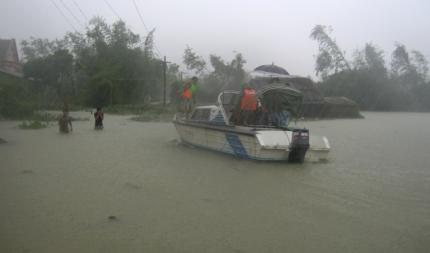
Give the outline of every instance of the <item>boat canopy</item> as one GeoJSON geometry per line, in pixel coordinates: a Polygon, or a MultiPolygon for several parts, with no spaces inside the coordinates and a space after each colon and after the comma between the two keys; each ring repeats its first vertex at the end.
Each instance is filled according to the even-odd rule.
{"type": "Polygon", "coordinates": [[[269,112],[279,112],[286,111],[290,112],[296,118],[299,114],[300,107],[302,103],[303,98],[303,94],[299,91],[284,84],[280,83],[272,83],[264,86],[257,90],[257,94],[264,108],[269,112]]]}

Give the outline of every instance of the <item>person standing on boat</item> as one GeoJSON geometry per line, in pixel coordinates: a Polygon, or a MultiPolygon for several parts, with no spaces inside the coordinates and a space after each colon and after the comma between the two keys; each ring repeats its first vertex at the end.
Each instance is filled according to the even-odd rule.
{"type": "Polygon", "coordinates": [[[103,124],[104,114],[100,107],[97,107],[97,109],[95,113],[94,112],[95,124],[95,129],[103,129],[103,124]]]}
{"type": "Polygon", "coordinates": [[[269,115],[267,110],[259,98],[257,101],[257,107],[256,114],[255,112],[256,117],[255,121],[257,125],[259,125],[263,126],[268,125],[269,121],[269,115]]]}
{"type": "Polygon", "coordinates": [[[198,88],[198,79],[195,75],[194,77],[192,77],[190,86],[192,99],[192,105],[195,106],[197,102],[196,100],[197,96],[198,88]]]}
{"type": "Polygon", "coordinates": [[[255,125],[256,112],[257,108],[257,101],[258,103],[256,90],[252,87],[251,87],[249,83],[246,83],[243,88],[242,93],[240,104],[240,117],[239,124],[248,125],[255,125]]]}
{"type": "Polygon", "coordinates": [[[192,97],[193,97],[191,88],[191,84],[190,82],[186,82],[184,85],[182,93],[182,96],[183,110],[186,116],[187,119],[189,114],[191,112],[192,102],[192,97]]]}

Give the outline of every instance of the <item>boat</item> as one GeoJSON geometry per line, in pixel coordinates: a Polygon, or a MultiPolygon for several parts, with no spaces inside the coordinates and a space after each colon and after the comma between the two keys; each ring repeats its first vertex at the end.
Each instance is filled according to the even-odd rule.
{"type": "MultiPolygon", "coordinates": [[[[240,91],[232,90],[224,90],[218,96],[217,103],[213,105],[196,106],[190,114],[178,113],[173,117],[173,123],[180,137],[181,142],[192,146],[233,155],[238,158],[265,161],[281,161],[299,163],[306,161],[327,161],[330,149],[330,145],[326,137],[310,135],[309,129],[294,127],[287,125],[277,125],[272,122],[265,122],[253,125],[241,125],[235,124],[234,118],[241,95],[240,91]]],[[[260,103],[266,108],[268,113],[273,113],[274,110],[285,112],[292,118],[298,114],[303,97],[301,92],[284,84],[272,84],[263,87],[256,92],[260,103]]]]}

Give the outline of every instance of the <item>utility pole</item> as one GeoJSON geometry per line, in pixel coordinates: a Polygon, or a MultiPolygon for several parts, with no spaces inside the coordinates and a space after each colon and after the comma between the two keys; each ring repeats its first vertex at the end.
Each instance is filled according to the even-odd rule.
{"type": "Polygon", "coordinates": [[[112,81],[108,81],[110,82],[110,106],[113,106],[113,85],[112,81]]]}
{"type": "Polygon", "coordinates": [[[164,56],[163,67],[163,107],[167,106],[166,105],[166,77],[167,65],[166,56],[164,56]]]}
{"type": "Polygon", "coordinates": [[[163,65],[163,105],[165,108],[166,104],[166,91],[167,75],[166,77],[167,73],[166,73],[167,71],[167,63],[172,63],[167,61],[166,60],[166,56],[164,56],[163,65]]]}

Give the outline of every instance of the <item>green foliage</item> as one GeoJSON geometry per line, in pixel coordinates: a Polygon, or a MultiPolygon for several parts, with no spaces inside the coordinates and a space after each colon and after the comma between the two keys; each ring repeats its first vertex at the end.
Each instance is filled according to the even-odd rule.
{"type": "Polygon", "coordinates": [[[333,41],[326,37],[325,31],[322,26],[317,26],[312,33],[314,38],[320,41],[325,41],[316,60],[317,73],[323,72],[321,85],[320,86],[325,95],[330,96],[344,96],[352,99],[358,103],[362,109],[368,110],[401,111],[430,111],[430,82],[428,82],[428,60],[418,51],[412,51],[412,58],[404,45],[396,43],[395,48],[392,54],[391,64],[391,70],[387,69],[384,58],[384,52],[371,43],[367,43],[364,48],[355,52],[353,61],[353,69],[344,68],[342,71],[331,73],[333,57],[332,52],[326,49],[333,41]]]}
{"type": "Polygon", "coordinates": [[[399,88],[389,83],[387,78],[381,78],[378,74],[366,69],[355,69],[350,71],[345,71],[331,75],[321,83],[321,88],[324,94],[328,96],[344,96],[353,100],[359,104],[361,109],[368,110],[401,110],[401,106],[404,101],[399,88]]]}
{"type": "MultiPolygon", "coordinates": [[[[33,38],[29,41],[24,41],[22,46],[25,60],[24,69],[25,76],[34,80],[34,90],[39,98],[39,103],[49,106],[55,103],[58,108],[65,101],[76,104],[84,104],[88,106],[101,106],[136,103],[142,103],[146,97],[159,98],[163,69],[162,62],[154,57],[153,44],[155,29],[148,33],[143,44],[140,40],[140,36],[132,32],[123,21],[118,21],[109,26],[101,17],[95,17],[90,21],[85,34],[75,32],[66,34],[62,40],[51,41],[33,38]],[[47,100],[50,104],[46,105],[47,100]]],[[[173,79],[177,78],[178,66],[168,68],[168,78],[173,79]]]]}
{"type": "Polygon", "coordinates": [[[51,97],[50,100],[54,102],[71,94],[73,86],[73,57],[68,50],[60,49],[49,55],[27,61],[23,69],[25,77],[30,77],[40,84],[38,90],[40,93],[45,92],[51,89],[55,92],[55,97],[51,97]]]}
{"type": "Polygon", "coordinates": [[[31,98],[31,94],[27,87],[29,84],[25,80],[4,74],[0,72],[0,116],[7,118],[18,118],[16,119],[25,118],[31,116],[35,107],[35,106],[31,98]]]}
{"type": "Polygon", "coordinates": [[[371,43],[366,43],[364,50],[364,66],[360,67],[357,68],[360,69],[366,69],[373,72],[378,74],[384,76],[388,73],[385,66],[384,53],[383,51],[379,49],[371,43]]]}
{"type": "MultiPolygon", "coordinates": [[[[219,56],[213,55],[209,56],[211,65],[214,71],[203,74],[202,71],[205,68],[206,64],[201,56],[196,55],[188,45],[184,52],[183,60],[188,69],[193,70],[200,74],[199,82],[200,90],[198,96],[199,101],[214,101],[219,93],[223,89],[240,89],[246,78],[247,74],[243,67],[246,62],[241,53],[237,53],[233,59],[229,62],[226,61],[219,56]]],[[[181,94],[182,85],[176,84],[172,87],[178,90],[172,91],[172,97],[175,93],[177,96],[181,94]]]]}
{"type": "Polygon", "coordinates": [[[233,59],[229,62],[225,62],[221,57],[214,55],[210,55],[210,60],[212,67],[215,70],[209,74],[204,80],[208,83],[208,93],[216,95],[223,89],[240,89],[245,81],[246,73],[243,68],[246,61],[240,53],[237,53],[233,59]]]}
{"type": "Polygon", "coordinates": [[[197,55],[188,45],[187,46],[184,52],[183,61],[186,66],[188,70],[192,70],[194,71],[198,74],[202,73],[203,71],[206,67],[206,63],[202,57],[197,55]]]}
{"type": "Polygon", "coordinates": [[[429,70],[429,65],[428,61],[422,53],[416,50],[413,50],[412,52],[413,58],[412,56],[412,61],[417,73],[420,77],[421,79],[425,81],[427,79],[429,70]]]}
{"type": "Polygon", "coordinates": [[[43,58],[48,56],[54,52],[58,50],[64,49],[66,45],[66,41],[62,40],[55,40],[51,41],[47,39],[45,39],[30,37],[30,39],[28,40],[24,40],[21,42],[21,46],[24,56],[25,61],[30,61],[39,58],[43,58]]]}
{"type": "Polygon", "coordinates": [[[318,42],[319,48],[319,52],[316,58],[316,64],[315,68],[317,76],[320,74],[324,77],[333,71],[336,73],[343,70],[350,70],[351,68],[348,62],[345,58],[344,53],[340,49],[335,40],[331,38],[329,34],[331,29],[321,25],[316,25],[311,32],[310,37],[318,42]]]}
{"type": "Polygon", "coordinates": [[[412,71],[412,67],[410,63],[409,57],[409,53],[407,51],[405,46],[397,43],[396,42],[395,49],[392,54],[392,58],[391,67],[392,75],[397,77],[412,71]]]}

